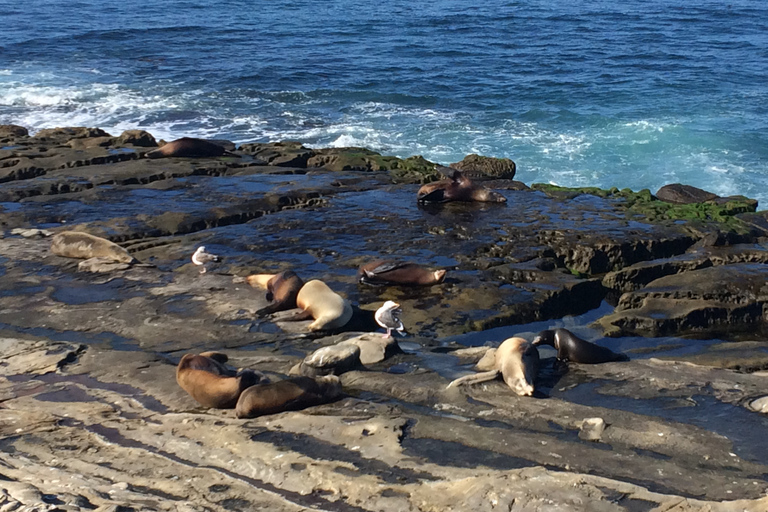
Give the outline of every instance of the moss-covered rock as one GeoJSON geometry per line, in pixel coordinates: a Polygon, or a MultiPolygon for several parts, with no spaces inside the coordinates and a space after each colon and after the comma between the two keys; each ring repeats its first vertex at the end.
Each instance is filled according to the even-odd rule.
{"type": "Polygon", "coordinates": [[[371,150],[351,147],[353,148],[332,148],[319,150],[308,162],[308,167],[320,167],[337,172],[348,171],[389,171],[395,183],[426,183],[440,179],[440,174],[435,168],[435,164],[418,155],[403,159],[393,156],[384,156],[371,150]]]}
{"type": "Polygon", "coordinates": [[[516,172],[516,166],[515,162],[507,158],[499,158],[483,156],[476,154],[469,154],[461,161],[456,163],[450,164],[450,167],[461,170],[465,175],[475,179],[513,179],[516,172]]]}

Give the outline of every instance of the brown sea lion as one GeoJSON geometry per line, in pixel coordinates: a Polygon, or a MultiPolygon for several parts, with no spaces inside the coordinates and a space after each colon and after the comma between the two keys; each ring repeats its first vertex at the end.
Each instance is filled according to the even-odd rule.
{"type": "Polygon", "coordinates": [[[198,355],[192,354],[186,354],[181,358],[176,371],[176,379],[181,388],[191,395],[197,402],[206,407],[224,409],[234,408],[242,391],[251,386],[264,381],[263,376],[251,370],[247,369],[236,372],[230,370],[223,364],[227,359],[226,355],[213,352],[205,352],[198,355]]]}
{"type": "Polygon", "coordinates": [[[438,270],[431,270],[415,263],[392,260],[375,260],[375,261],[361,265],[358,270],[358,278],[359,282],[367,284],[388,284],[418,286],[427,286],[441,283],[445,280],[446,270],[442,269],[438,270]]]}
{"type": "Polygon", "coordinates": [[[106,239],[102,238],[82,232],[70,231],[62,231],[52,237],[51,251],[56,255],[73,258],[88,259],[97,257],[104,258],[114,261],[124,263],[137,263],[136,259],[130,255],[126,249],[106,239]]]}
{"type": "Polygon", "coordinates": [[[517,394],[523,396],[531,396],[535,389],[535,380],[538,373],[539,363],[539,357],[538,350],[525,339],[517,337],[507,338],[497,349],[490,349],[477,365],[478,369],[482,370],[487,368],[490,370],[456,379],[446,387],[449,388],[464,384],[472,384],[490,381],[501,375],[506,384],[517,394]]]}
{"type": "Polygon", "coordinates": [[[266,299],[271,303],[267,306],[255,312],[259,316],[270,314],[281,311],[292,309],[297,307],[296,299],[299,292],[304,285],[303,281],[292,269],[278,274],[256,274],[245,277],[246,281],[252,287],[264,288],[267,290],[266,299]]]}
{"type": "Polygon", "coordinates": [[[595,364],[618,361],[627,361],[630,359],[624,354],[618,354],[605,347],[600,346],[580,338],[569,331],[563,328],[541,331],[532,342],[535,347],[542,344],[554,347],[557,351],[557,359],[563,362],[571,361],[576,363],[587,364],[595,364]]]}
{"type": "Polygon", "coordinates": [[[236,417],[241,418],[250,418],[292,410],[297,410],[331,401],[341,395],[341,384],[339,378],[333,374],[314,378],[306,377],[295,377],[269,384],[251,386],[241,394],[236,406],[236,417]]]}
{"type": "Polygon", "coordinates": [[[147,152],[144,156],[152,159],[170,157],[216,157],[226,155],[231,155],[223,146],[217,143],[202,139],[185,137],[169,142],[157,149],[147,152]]]}
{"type": "Polygon", "coordinates": [[[300,290],[296,298],[297,307],[301,308],[303,311],[284,320],[292,321],[303,320],[311,318],[315,320],[308,327],[310,331],[337,329],[343,327],[352,317],[353,313],[352,304],[329,288],[327,284],[319,280],[313,280],[306,283],[300,290]]]}
{"type": "Polygon", "coordinates": [[[506,202],[506,198],[502,194],[493,191],[483,186],[475,184],[458,170],[447,168],[440,168],[441,172],[448,173],[449,178],[423,185],[418,191],[417,196],[417,200],[422,203],[435,202],[439,203],[453,201],[476,202],[506,202]]]}

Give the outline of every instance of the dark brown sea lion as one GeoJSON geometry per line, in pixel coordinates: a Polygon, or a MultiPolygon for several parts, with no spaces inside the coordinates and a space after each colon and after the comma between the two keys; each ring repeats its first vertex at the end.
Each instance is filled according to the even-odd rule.
{"type": "Polygon", "coordinates": [[[245,277],[246,281],[250,286],[263,288],[267,289],[266,298],[270,303],[267,307],[261,309],[256,312],[258,316],[270,314],[281,311],[292,309],[297,307],[296,299],[299,292],[304,285],[303,280],[293,271],[289,270],[276,274],[256,274],[245,277]]]}
{"type": "Polygon", "coordinates": [[[114,261],[124,263],[137,263],[136,259],[130,255],[126,249],[108,240],[84,232],[68,231],[63,231],[53,236],[51,247],[51,251],[56,255],[73,258],[88,259],[97,257],[104,258],[114,261]]]}
{"type": "Polygon", "coordinates": [[[191,395],[197,402],[206,407],[224,409],[229,409],[235,407],[242,391],[247,388],[263,381],[263,377],[254,371],[246,369],[235,372],[230,370],[223,364],[227,359],[226,355],[213,352],[206,352],[198,355],[192,354],[186,354],[181,358],[176,371],[176,379],[181,388],[191,395]]]}
{"type": "Polygon", "coordinates": [[[147,152],[144,157],[148,158],[183,157],[216,157],[231,154],[221,144],[201,139],[184,137],[170,142],[157,149],[147,152]]]}
{"type": "Polygon", "coordinates": [[[464,384],[472,384],[490,381],[501,375],[505,383],[517,394],[523,396],[531,396],[535,389],[535,380],[538,373],[539,363],[539,357],[538,350],[525,339],[517,337],[507,338],[497,349],[490,349],[477,365],[478,369],[482,370],[488,368],[490,370],[456,379],[449,384],[448,388],[464,384]]]}
{"type": "Polygon", "coordinates": [[[311,318],[315,319],[308,327],[310,331],[338,329],[342,327],[349,322],[353,315],[351,303],[330,289],[327,284],[319,280],[313,280],[306,283],[300,290],[296,298],[296,305],[304,311],[284,320],[292,321],[303,320],[311,318]]]}
{"type": "Polygon", "coordinates": [[[359,282],[367,284],[388,284],[418,286],[427,286],[441,283],[445,280],[446,270],[431,270],[415,263],[392,260],[375,260],[375,261],[361,265],[358,270],[358,278],[359,282]]]}
{"type": "Polygon", "coordinates": [[[447,168],[440,168],[441,172],[448,173],[450,171],[449,178],[423,185],[419,190],[417,194],[417,200],[424,203],[429,202],[435,202],[439,203],[453,201],[476,202],[506,202],[506,198],[502,194],[493,191],[483,186],[475,184],[458,170],[447,168]]]}
{"type": "Polygon", "coordinates": [[[577,363],[588,364],[594,364],[617,361],[627,361],[630,359],[624,354],[617,354],[609,349],[584,340],[578,337],[566,329],[560,328],[557,329],[541,331],[532,342],[534,346],[541,345],[549,345],[553,347],[557,350],[557,359],[563,362],[570,361],[577,363]]]}
{"type": "Polygon", "coordinates": [[[236,407],[236,417],[241,418],[251,418],[291,410],[297,410],[331,401],[341,395],[341,384],[339,378],[333,374],[314,378],[306,377],[295,377],[269,384],[251,386],[241,394],[236,407]]]}

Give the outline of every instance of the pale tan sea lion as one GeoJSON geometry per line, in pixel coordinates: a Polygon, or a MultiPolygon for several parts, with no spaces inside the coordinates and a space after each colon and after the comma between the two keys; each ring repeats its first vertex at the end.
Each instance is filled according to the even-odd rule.
{"type": "Polygon", "coordinates": [[[145,154],[145,158],[184,157],[216,157],[231,154],[222,145],[202,139],[185,137],[167,143],[158,149],[150,151],[145,154]]]}
{"type": "Polygon", "coordinates": [[[352,317],[353,313],[352,304],[329,288],[327,284],[319,280],[313,280],[306,283],[300,290],[296,298],[297,306],[304,311],[286,319],[290,321],[302,320],[310,318],[315,319],[308,327],[310,331],[337,329],[343,327],[352,317]]]}
{"type": "Polygon", "coordinates": [[[297,410],[329,402],[341,395],[341,384],[339,378],[333,374],[316,378],[304,377],[295,377],[269,384],[251,386],[242,393],[236,407],[236,417],[241,418],[250,418],[292,410],[297,410]]]}
{"type": "Polygon", "coordinates": [[[477,365],[478,369],[482,370],[489,367],[489,370],[473,375],[462,377],[451,382],[446,388],[449,388],[464,384],[472,384],[490,381],[501,375],[506,384],[517,394],[523,396],[531,396],[535,388],[535,379],[537,375],[539,366],[539,357],[538,350],[525,339],[517,337],[507,338],[497,349],[490,349],[477,365]]]}
{"type": "Polygon", "coordinates": [[[445,278],[446,270],[442,269],[436,270],[432,270],[415,263],[392,260],[376,260],[369,263],[361,265],[358,270],[358,278],[359,282],[367,284],[389,284],[415,286],[427,286],[442,283],[445,278]]]}
{"type": "Polygon", "coordinates": [[[256,274],[248,276],[245,279],[250,286],[263,288],[267,290],[266,299],[271,302],[267,307],[260,309],[255,314],[259,316],[292,309],[297,307],[297,296],[304,284],[303,280],[294,272],[289,270],[276,274],[256,274]]]}
{"type": "Polygon", "coordinates": [[[421,187],[417,194],[417,200],[422,203],[427,202],[435,202],[439,203],[452,201],[475,202],[506,202],[506,198],[502,194],[493,191],[483,186],[475,184],[458,170],[447,168],[441,168],[441,171],[445,173],[451,172],[448,179],[443,179],[439,181],[426,184],[421,187]]]}
{"type": "Polygon", "coordinates": [[[230,409],[235,407],[242,391],[247,388],[263,381],[263,376],[251,370],[230,371],[223,363],[228,359],[224,354],[212,352],[205,352],[199,355],[191,354],[185,354],[180,361],[176,370],[176,379],[178,384],[198,402],[205,407],[224,409],[230,409]]]}
{"type": "Polygon", "coordinates": [[[87,233],[74,231],[64,231],[54,235],[52,239],[51,250],[56,255],[73,258],[88,259],[96,257],[105,258],[118,262],[125,263],[135,263],[138,261],[130,255],[126,249],[108,240],[87,233]]]}

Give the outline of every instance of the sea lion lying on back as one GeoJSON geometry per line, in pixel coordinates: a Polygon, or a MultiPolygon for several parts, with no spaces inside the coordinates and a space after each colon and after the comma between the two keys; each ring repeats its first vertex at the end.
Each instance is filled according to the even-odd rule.
{"type": "Polygon", "coordinates": [[[326,403],[341,395],[341,384],[339,378],[333,374],[314,378],[306,377],[295,377],[269,384],[251,386],[241,394],[236,407],[236,417],[241,418],[250,418],[292,410],[297,410],[316,405],[326,403]]]}
{"type": "Polygon", "coordinates": [[[202,139],[185,137],[169,142],[157,149],[147,152],[144,156],[151,159],[169,157],[216,157],[226,155],[233,155],[220,144],[202,139]]]}
{"type": "Polygon", "coordinates": [[[304,311],[285,319],[291,321],[303,320],[311,318],[315,320],[308,327],[310,331],[337,329],[343,327],[352,318],[353,312],[351,304],[345,299],[331,290],[329,286],[320,280],[313,280],[306,283],[300,290],[296,298],[297,306],[304,311]]]}
{"type": "Polygon", "coordinates": [[[54,254],[65,257],[87,259],[97,257],[109,259],[113,261],[124,263],[137,263],[136,259],[130,255],[126,249],[106,239],[82,232],[72,231],[64,231],[56,234],[52,239],[51,250],[54,254]]]}
{"type": "Polygon", "coordinates": [[[506,198],[502,194],[493,191],[481,185],[475,184],[460,171],[455,169],[440,167],[440,171],[448,175],[448,179],[443,179],[439,181],[426,184],[421,187],[417,194],[417,200],[424,203],[429,202],[446,202],[453,201],[476,202],[506,202],[506,198]]]}
{"type": "Polygon", "coordinates": [[[267,290],[266,299],[271,303],[267,307],[260,309],[255,314],[259,316],[292,309],[297,307],[296,299],[299,292],[304,285],[304,281],[294,272],[290,270],[275,274],[256,274],[245,277],[246,281],[250,286],[264,288],[267,290]]]}
{"type": "Polygon", "coordinates": [[[430,270],[416,263],[404,262],[393,260],[374,260],[376,261],[361,265],[358,270],[358,278],[359,282],[367,284],[388,284],[425,286],[442,283],[445,278],[446,270],[430,270]]]}
{"type": "Polygon", "coordinates": [[[497,349],[490,349],[477,365],[478,370],[488,368],[490,370],[472,375],[462,377],[451,382],[446,388],[449,388],[464,384],[472,384],[490,381],[501,375],[506,384],[517,394],[523,396],[531,396],[535,388],[535,380],[538,373],[539,363],[539,357],[538,350],[525,339],[517,337],[507,338],[497,349]]]}
{"type": "Polygon", "coordinates": [[[236,372],[229,370],[224,364],[227,360],[227,356],[221,353],[213,352],[205,352],[198,355],[186,354],[181,358],[176,370],[176,379],[178,384],[198,402],[205,407],[227,409],[235,407],[242,391],[249,387],[265,381],[265,377],[251,370],[247,369],[236,372]]]}
{"type": "Polygon", "coordinates": [[[627,361],[630,359],[624,354],[618,354],[605,347],[600,346],[582,339],[567,330],[562,328],[557,329],[541,331],[533,341],[534,346],[543,344],[554,347],[557,351],[557,359],[563,362],[570,361],[577,363],[588,364],[596,364],[617,361],[627,361]]]}

